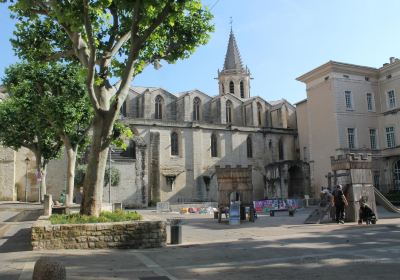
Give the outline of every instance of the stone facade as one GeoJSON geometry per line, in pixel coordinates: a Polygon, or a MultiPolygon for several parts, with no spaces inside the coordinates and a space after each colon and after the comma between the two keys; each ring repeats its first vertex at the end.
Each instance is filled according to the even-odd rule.
{"type": "Polygon", "coordinates": [[[330,156],[343,155],[350,153],[372,153],[372,172],[373,184],[384,193],[395,190],[400,190],[400,127],[399,123],[400,111],[400,60],[392,57],[389,63],[385,63],[381,68],[375,68],[332,61],[320,66],[301,76],[297,80],[306,83],[307,99],[296,104],[296,108],[298,124],[300,158],[309,162],[313,189],[315,193],[319,193],[320,187],[327,184],[327,175],[331,170],[330,156]]]}
{"type": "MultiPolygon", "coordinates": [[[[162,88],[148,87],[131,87],[121,110],[121,120],[134,131],[135,137],[129,140],[129,152],[118,151],[111,153],[111,164],[120,170],[121,178],[119,186],[109,188],[106,184],[103,194],[103,201],[122,202],[125,207],[146,207],[161,201],[168,201],[172,203],[217,201],[216,165],[225,166],[251,166],[252,172],[253,196],[255,200],[264,198],[267,194],[271,197],[266,184],[267,172],[265,166],[279,162],[300,161],[297,134],[296,111],[294,106],[284,99],[268,102],[259,96],[252,96],[250,90],[251,74],[249,69],[243,65],[233,32],[230,33],[223,70],[218,70],[218,96],[211,96],[196,89],[190,91],[174,94],[162,88]]],[[[65,187],[65,158],[55,163],[50,163],[48,171],[48,191],[57,200],[61,192],[65,187]]],[[[296,197],[308,193],[307,180],[300,184],[302,191],[292,191],[288,185],[275,195],[285,198],[294,193],[296,197]]],[[[282,173],[282,182],[288,182],[287,173],[282,173]]],[[[21,165],[19,171],[26,170],[21,165]]]]}
{"type": "Polygon", "coordinates": [[[163,247],[166,243],[166,223],[159,221],[139,221],[110,223],[84,224],[52,225],[49,220],[45,220],[43,216],[32,226],[32,233],[31,237],[33,250],[60,249],[93,249],[116,248],[133,248],[138,249],[163,247]]]}

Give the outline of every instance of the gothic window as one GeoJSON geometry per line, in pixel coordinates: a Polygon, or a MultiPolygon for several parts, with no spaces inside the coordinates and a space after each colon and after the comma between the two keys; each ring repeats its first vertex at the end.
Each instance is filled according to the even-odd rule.
{"type": "Polygon", "coordinates": [[[248,158],[252,158],[253,156],[253,150],[252,139],[250,135],[247,138],[246,145],[247,143],[247,156],[248,158]]]}
{"type": "Polygon", "coordinates": [[[242,80],[240,83],[240,94],[241,98],[244,98],[245,97],[244,92],[244,85],[242,80]]]}
{"type": "Polygon", "coordinates": [[[199,121],[200,119],[200,108],[201,102],[200,98],[196,97],[195,96],[193,103],[193,121],[199,121]]]}
{"type": "Polygon", "coordinates": [[[229,86],[229,92],[232,94],[234,94],[234,85],[233,81],[230,81],[229,86]]]}
{"type": "Polygon", "coordinates": [[[226,123],[231,123],[232,121],[232,103],[229,99],[226,103],[226,123]]]}
{"type": "Polygon", "coordinates": [[[278,146],[279,160],[283,160],[284,158],[284,151],[282,137],[279,141],[278,146]]]}
{"type": "Polygon", "coordinates": [[[260,103],[257,103],[257,111],[258,125],[261,126],[262,126],[262,107],[260,103]]]}
{"type": "Polygon", "coordinates": [[[158,95],[155,100],[155,119],[162,119],[163,115],[161,114],[163,114],[162,110],[163,104],[163,98],[159,95],[158,95]]]}
{"type": "Polygon", "coordinates": [[[218,157],[218,141],[217,136],[213,133],[211,136],[211,157],[218,157]]]}
{"type": "Polygon", "coordinates": [[[171,155],[175,155],[175,156],[179,155],[179,146],[178,133],[176,132],[172,132],[171,135],[171,155]]]}
{"type": "Polygon", "coordinates": [[[224,84],[220,84],[222,85],[222,94],[225,94],[225,91],[224,84]]]}

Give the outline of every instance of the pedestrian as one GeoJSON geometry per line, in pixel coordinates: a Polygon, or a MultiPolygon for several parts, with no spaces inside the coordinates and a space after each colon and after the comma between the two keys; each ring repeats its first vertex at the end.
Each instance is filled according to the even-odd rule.
{"type": "Polygon", "coordinates": [[[345,212],[345,206],[349,205],[348,204],[347,200],[343,192],[343,188],[342,185],[337,185],[336,189],[334,192],[334,204],[336,209],[336,213],[335,217],[336,223],[339,223],[344,224],[345,212]]]}
{"type": "Polygon", "coordinates": [[[76,193],[74,200],[75,203],[77,204],[81,204],[83,197],[83,187],[81,187],[80,186],[79,191],[80,192],[76,193]]]}
{"type": "Polygon", "coordinates": [[[376,216],[372,209],[363,201],[360,201],[359,217],[358,224],[362,224],[364,221],[367,225],[370,224],[376,224],[376,216]]]}

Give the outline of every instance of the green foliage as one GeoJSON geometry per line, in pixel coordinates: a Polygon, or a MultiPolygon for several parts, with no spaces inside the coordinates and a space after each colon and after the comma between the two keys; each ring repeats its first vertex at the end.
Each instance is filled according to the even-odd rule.
{"type": "MultiPolygon", "coordinates": [[[[116,168],[113,166],[111,166],[111,186],[118,186],[120,182],[120,171],[116,168]]],[[[109,179],[110,169],[108,166],[105,171],[104,180],[104,186],[108,186],[109,182],[109,179]]]]}
{"type": "MultiPolygon", "coordinates": [[[[137,22],[136,33],[131,40],[126,40],[118,50],[113,57],[109,69],[105,69],[104,73],[100,73],[99,78],[121,77],[124,71],[128,61],[132,43],[140,45],[135,54],[137,58],[134,67],[135,75],[142,72],[145,65],[153,62],[157,59],[162,59],[172,63],[179,59],[186,58],[192,54],[196,47],[208,43],[209,33],[215,29],[211,23],[212,15],[202,4],[200,0],[148,0],[139,2],[134,0],[101,0],[99,1],[90,1],[88,11],[97,57],[105,57],[110,53],[111,47],[131,29],[133,21],[137,22]],[[148,35],[149,28],[157,22],[157,27],[148,35]],[[158,23],[158,19],[163,12],[167,15],[158,23]]],[[[68,60],[75,60],[78,58],[71,52],[73,48],[71,38],[67,33],[77,32],[86,44],[90,47],[90,40],[85,28],[83,1],[45,1],[17,0],[10,7],[13,15],[18,21],[12,42],[14,49],[19,57],[30,60],[43,60],[61,57],[68,60]]]]}
{"type": "Polygon", "coordinates": [[[105,211],[100,213],[99,217],[90,216],[77,214],[68,214],[70,215],[62,214],[53,214],[50,218],[51,224],[73,224],[96,223],[117,222],[130,221],[141,220],[142,216],[135,211],[133,212],[129,212],[121,210],[118,210],[114,212],[109,212],[105,211]]]}
{"type": "MultiPolygon", "coordinates": [[[[82,186],[84,181],[87,166],[85,165],[80,165],[76,167],[75,176],[75,185],[78,186],[82,186]]],[[[120,182],[120,178],[121,176],[120,171],[116,168],[112,166],[111,169],[111,186],[118,186],[120,182]]],[[[108,186],[109,182],[109,167],[107,167],[104,176],[104,186],[108,186]]]]}
{"type": "Polygon", "coordinates": [[[74,183],[75,186],[83,186],[84,178],[85,178],[85,174],[87,166],[85,165],[78,165],[75,170],[75,174],[74,183]]]}
{"type": "Polygon", "coordinates": [[[0,131],[0,137],[5,145],[16,148],[23,146],[23,141],[30,139],[39,139],[47,143],[53,143],[53,146],[40,147],[46,158],[53,158],[54,143],[61,146],[61,135],[67,135],[73,147],[79,143],[83,143],[93,115],[86,93],[84,81],[79,72],[80,67],[74,63],[69,65],[52,63],[18,63],[7,68],[3,82],[10,96],[6,101],[0,114],[1,126],[6,126],[10,123],[18,127],[6,127],[0,131]],[[19,114],[14,110],[20,110],[19,114]]]}
{"type": "Polygon", "coordinates": [[[127,146],[126,141],[127,139],[131,139],[134,135],[131,129],[123,124],[122,122],[118,121],[117,120],[114,124],[112,136],[113,139],[111,144],[124,150],[126,150],[127,146]]]}

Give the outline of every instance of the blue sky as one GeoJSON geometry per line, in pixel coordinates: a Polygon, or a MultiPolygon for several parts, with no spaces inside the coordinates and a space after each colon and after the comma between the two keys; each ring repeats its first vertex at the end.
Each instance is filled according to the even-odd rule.
{"type": "MultiPolygon", "coordinates": [[[[173,93],[177,93],[196,88],[210,95],[218,95],[218,88],[216,79],[217,70],[222,68],[226,51],[230,28],[229,21],[233,17],[233,27],[243,62],[248,66],[252,74],[251,91],[252,96],[258,95],[269,101],[284,98],[293,103],[306,98],[305,86],[299,82],[295,78],[330,60],[374,67],[379,67],[392,56],[400,57],[400,0],[278,0],[203,0],[203,3],[213,8],[214,20],[216,31],[212,34],[210,42],[205,46],[200,47],[193,56],[170,66],[163,62],[163,67],[157,71],[149,67],[133,81],[133,85],[144,86],[160,86],[173,93]]],[[[0,77],[4,72],[4,68],[18,60],[13,54],[9,41],[14,24],[9,18],[9,14],[5,5],[0,5],[0,77]]]]}

